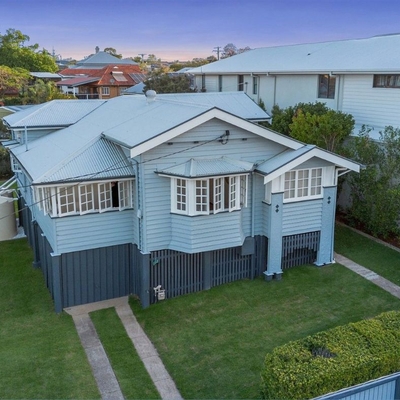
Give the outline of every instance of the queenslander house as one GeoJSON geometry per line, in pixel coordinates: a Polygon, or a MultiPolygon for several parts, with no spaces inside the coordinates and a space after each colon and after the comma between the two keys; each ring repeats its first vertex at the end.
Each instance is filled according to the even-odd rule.
{"type": "Polygon", "coordinates": [[[144,308],[157,301],[157,287],[168,298],[202,290],[231,281],[265,275],[266,280],[280,279],[285,270],[307,262],[320,266],[334,262],[333,243],[337,184],[338,176],[360,168],[359,164],[311,145],[307,145],[257,124],[270,118],[246,93],[157,94],[149,90],[145,96],[122,96],[97,102],[81,102],[78,108],[69,100],[57,100],[10,115],[3,119],[13,135],[9,144],[13,170],[18,183],[20,216],[34,255],[34,266],[41,268],[58,313],[65,307],[132,294],[137,295],[144,308]]]}
{"type": "Polygon", "coordinates": [[[213,92],[242,91],[258,102],[262,100],[269,113],[276,104],[283,109],[301,102],[307,103],[322,102],[332,109],[353,115],[355,122],[355,135],[364,124],[373,129],[370,137],[379,138],[379,131],[383,131],[386,126],[400,127],[400,55],[398,50],[400,46],[400,33],[367,38],[258,48],[187,71],[194,75],[195,85],[199,91],[213,92]]]}

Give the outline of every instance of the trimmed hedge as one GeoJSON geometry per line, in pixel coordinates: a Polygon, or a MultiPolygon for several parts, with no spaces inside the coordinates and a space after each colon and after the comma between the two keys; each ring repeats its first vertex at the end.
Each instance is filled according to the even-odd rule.
{"type": "Polygon", "coordinates": [[[373,319],[364,320],[324,331],[297,341],[290,342],[274,349],[272,353],[267,354],[261,375],[262,383],[261,390],[263,399],[308,399],[384,376],[400,370],[400,312],[392,311],[381,314],[373,319]]]}

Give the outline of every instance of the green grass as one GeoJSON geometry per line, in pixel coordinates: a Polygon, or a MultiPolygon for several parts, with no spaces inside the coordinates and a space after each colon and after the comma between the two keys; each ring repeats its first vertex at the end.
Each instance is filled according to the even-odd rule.
{"type": "Polygon", "coordinates": [[[160,397],[154,385],[124,328],[114,308],[111,308],[90,313],[91,318],[118,380],[122,392],[127,399],[159,399],[160,397]]]}
{"type": "Polygon", "coordinates": [[[375,272],[396,284],[400,286],[400,253],[359,234],[348,228],[338,224],[336,227],[335,251],[340,254],[365,267],[375,272]]]}
{"type": "Polygon", "coordinates": [[[79,340],[72,318],[65,313],[57,315],[54,311],[52,300],[45,286],[41,271],[32,268],[32,253],[25,238],[11,241],[0,242],[0,358],[1,362],[0,373],[0,398],[19,399],[67,399],[100,398],[99,393],[84,351],[79,340]]]}
{"type": "Polygon", "coordinates": [[[313,266],[299,267],[284,273],[282,281],[265,282],[261,279],[240,281],[214,288],[210,290],[161,302],[143,311],[135,300],[130,301],[137,318],[155,345],[163,361],[185,399],[202,399],[219,398],[254,399],[260,396],[260,374],[264,357],[276,346],[330,328],[377,315],[385,310],[400,309],[400,301],[375,285],[338,264],[318,268],[313,266]]]}

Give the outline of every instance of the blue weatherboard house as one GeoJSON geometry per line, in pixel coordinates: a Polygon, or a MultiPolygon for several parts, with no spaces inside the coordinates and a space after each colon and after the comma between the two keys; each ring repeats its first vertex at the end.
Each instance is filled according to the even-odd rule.
{"type": "Polygon", "coordinates": [[[297,141],[260,126],[257,122],[270,118],[245,93],[156,94],[150,90],[146,96],[121,96],[91,105],[83,101],[78,109],[68,100],[47,103],[3,118],[14,136],[10,146],[13,168],[19,186],[21,219],[34,253],[34,265],[41,268],[58,313],[65,307],[136,293],[144,308],[156,301],[157,288],[164,290],[166,298],[207,289],[231,281],[265,275],[266,279],[280,279],[285,269],[312,262],[319,266],[334,262],[333,248],[337,177],[349,171],[359,171],[359,165],[343,157],[297,141]]]}

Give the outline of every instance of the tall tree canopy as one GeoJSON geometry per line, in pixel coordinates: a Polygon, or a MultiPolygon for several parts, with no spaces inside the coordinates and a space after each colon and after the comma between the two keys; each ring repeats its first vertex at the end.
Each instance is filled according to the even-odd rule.
{"type": "Polygon", "coordinates": [[[180,74],[174,75],[159,69],[149,74],[146,81],[144,82],[145,86],[145,91],[150,90],[154,90],[158,93],[186,93],[194,91],[191,86],[190,78],[184,74],[180,74]]]}
{"type": "Polygon", "coordinates": [[[56,72],[58,69],[54,59],[47,50],[44,49],[40,50],[38,44],[29,45],[28,46],[24,44],[30,40],[30,38],[19,30],[13,29],[8,29],[4,35],[0,35],[0,64],[12,68],[23,68],[32,72],[36,71],[47,72],[56,72]]]}
{"type": "Polygon", "coordinates": [[[23,69],[19,68],[11,68],[6,66],[0,65],[0,100],[3,99],[6,93],[14,90],[18,91],[28,83],[29,77],[29,72],[23,69]]]}

